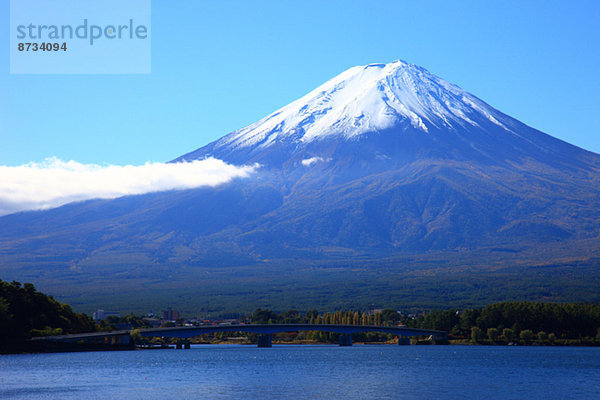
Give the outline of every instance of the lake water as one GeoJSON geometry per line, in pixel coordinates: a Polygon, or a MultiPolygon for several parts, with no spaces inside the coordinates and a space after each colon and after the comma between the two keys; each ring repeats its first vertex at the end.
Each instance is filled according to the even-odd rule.
{"type": "Polygon", "coordinates": [[[600,399],[600,348],[451,346],[356,345],[351,347],[274,345],[271,349],[242,345],[198,345],[189,350],[163,350],[13,355],[0,356],[0,399],[314,399],[574,399],[600,399]]]}

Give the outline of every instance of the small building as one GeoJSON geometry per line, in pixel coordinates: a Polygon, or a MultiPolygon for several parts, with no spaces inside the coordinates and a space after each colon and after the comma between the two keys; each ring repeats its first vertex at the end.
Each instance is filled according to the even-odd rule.
{"type": "Polygon", "coordinates": [[[113,316],[120,317],[120,312],[114,312],[106,311],[102,309],[98,309],[97,311],[93,313],[93,319],[96,321],[101,321],[108,317],[113,316]]]}
{"type": "Polygon", "coordinates": [[[165,321],[176,321],[178,318],[179,320],[179,313],[177,310],[173,310],[170,306],[166,311],[163,311],[163,316],[162,320],[165,321]]]}

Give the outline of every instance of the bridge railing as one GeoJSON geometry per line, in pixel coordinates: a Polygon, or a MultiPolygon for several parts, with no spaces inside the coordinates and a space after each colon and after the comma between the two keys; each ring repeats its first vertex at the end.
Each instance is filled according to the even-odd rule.
{"type": "Polygon", "coordinates": [[[385,333],[407,337],[412,336],[424,336],[447,337],[447,332],[444,331],[410,328],[403,326],[380,326],[362,325],[314,324],[241,324],[239,325],[214,325],[191,327],[177,327],[163,328],[143,329],[139,330],[140,334],[147,337],[157,336],[168,337],[187,338],[211,333],[228,332],[244,332],[264,334],[272,334],[286,332],[309,331],[318,331],[331,332],[343,334],[349,334],[365,332],[374,332],[385,333]]]}
{"type": "MultiPolygon", "coordinates": [[[[339,344],[351,345],[351,335],[355,333],[370,332],[375,332],[391,334],[399,337],[399,344],[406,344],[406,338],[413,336],[429,336],[435,341],[446,341],[448,333],[444,331],[411,328],[403,326],[342,325],[336,324],[240,324],[238,325],[212,325],[188,327],[175,327],[140,329],[135,331],[144,337],[167,337],[185,339],[206,334],[225,332],[243,332],[260,334],[269,336],[268,341],[270,348],[270,335],[283,332],[316,331],[339,333],[345,337],[339,344]]],[[[134,345],[129,340],[131,331],[127,330],[107,332],[97,332],[77,334],[32,338],[32,342],[46,342],[77,343],[82,342],[100,344],[108,344],[122,346],[134,345]]]]}

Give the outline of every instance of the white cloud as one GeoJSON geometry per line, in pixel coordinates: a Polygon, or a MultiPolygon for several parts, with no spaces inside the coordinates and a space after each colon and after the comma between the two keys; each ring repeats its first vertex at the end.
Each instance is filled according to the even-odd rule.
{"type": "Polygon", "coordinates": [[[308,167],[318,162],[325,162],[331,160],[329,159],[325,159],[321,157],[310,157],[312,158],[304,159],[301,162],[303,166],[307,166],[308,167]]]}
{"type": "Polygon", "coordinates": [[[216,186],[230,181],[235,178],[249,177],[260,166],[235,166],[213,158],[183,163],[148,163],[139,166],[127,165],[123,166],[111,165],[82,164],[75,161],[66,162],[55,158],[50,158],[40,163],[31,163],[19,166],[0,166],[0,215],[26,210],[46,209],[56,207],[71,202],[99,198],[109,199],[123,196],[178,189],[187,189],[205,186],[216,186]]]}

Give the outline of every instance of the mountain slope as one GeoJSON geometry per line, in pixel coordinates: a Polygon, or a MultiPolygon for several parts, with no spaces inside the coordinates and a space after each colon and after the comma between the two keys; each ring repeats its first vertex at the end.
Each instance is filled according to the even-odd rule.
{"type": "Polygon", "coordinates": [[[467,160],[499,162],[503,158],[516,159],[527,157],[554,164],[562,160],[567,167],[578,161],[582,161],[579,167],[592,167],[597,173],[598,163],[596,156],[530,128],[516,120],[505,115],[472,95],[415,65],[398,61],[388,64],[375,64],[353,67],[327,82],[300,99],[278,110],[250,126],[237,130],[210,144],[179,158],[175,161],[193,160],[212,156],[239,164],[254,162],[289,169],[303,164],[325,162],[335,156],[334,162],[340,162],[340,147],[348,147],[355,157],[370,161],[389,157],[396,163],[409,159],[420,159],[428,153],[438,158],[462,158],[467,160]]]}
{"type": "MultiPolygon", "coordinates": [[[[174,160],[178,162],[213,157],[235,164],[261,164],[256,175],[216,188],[169,192],[72,204],[49,211],[14,214],[0,218],[0,263],[5,279],[34,276],[45,290],[57,288],[72,294],[97,291],[99,298],[121,286],[138,293],[160,289],[172,294],[185,289],[231,286],[221,292],[261,299],[260,288],[293,285],[286,290],[301,297],[313,290],[327,303],[336,298],[329,288],[347,285],[350,294],[362,287],[366,299],[385,298],[386,293],[395,293],[400,281],[413,273],[420,276],[419,284],[426,286],[467,267],[478,271],[461,277],[475,282],[501,265],[510,269],[503,278],[527,275],[533,266],[554,265],[569,269],[581,264],[596,274],[600,247],[600,157],[538,131],[498,111],[472,95],[417,66],[400,61],[351,68],[300,99],[249,126],[174,160]],[[382,284],[385,290],[364,285],[365,279],[382,284]],[[72,289],[72,282],[86,289],[72,289]]],[[[552,274],[528,298],[535,301],[544,298],[574,300],[565,294],[567,274],[552,274]]],[[[458,305],[466,292],[456,289],[453,299],[458,305]]],[[[595,284],[588,271],[587,285],[595,284]]]]}
{"type": "Polygon", "coordinates": [[[251,125],[176,160],[180,161],[214,157],[240,164],[259,162],[282,190],[286,205],[274,211],[260,229],[287,240],[284,248],[329,245],[355,248],[366,247],[393,248],[403,251],[415,251],[515,244],[523,240],[541,242],[578,237],[597,237],[597,214],[600,157],[535,130],[498,111],[472,95],[417,66],[398,61],[390,64],[374,64],[351,68],[298,100],[251,125]]]}

